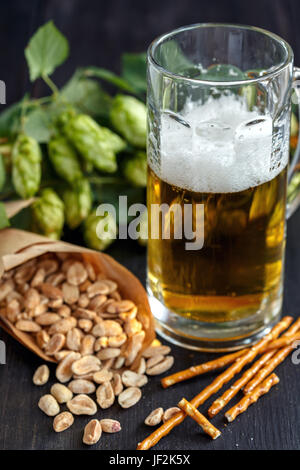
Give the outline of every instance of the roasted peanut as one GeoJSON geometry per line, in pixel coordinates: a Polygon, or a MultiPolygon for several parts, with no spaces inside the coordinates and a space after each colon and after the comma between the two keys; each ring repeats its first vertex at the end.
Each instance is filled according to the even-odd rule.
{"type": "Polygon", "coordinates": [[[57,415],[60,411],[60,408],[56,400],[52,395],[48,394],[46,394],[41,397],[38,403],[39,408],[46,414],[49,416],[53,416],[57,415]]]}
{"type": "Polygon", "coordinates": [[[69,389],[75,394],[91,394],[95,392],[96,388],[93,382],[89,380],[83,379],[76,379],[71,381],[68,385],[69,389]]]}
{"type": "Polygon", "coordinates": [[[72,285],[68,283],[65,282],[62,286],[63,299],[65,303],[66,303],[71,305],[77,302],[79,298],[79,290],[77,286],[76,285],[72,285]]]}
{"type": "Polygon", "coordinates": [[[36,335],[36,340],[38,345],[41,349],[45,349],[50,339],[50,337],[48,334],[45,330],[40,330],[36,335]]]}
{"type": "Polygon", "coordinates": [[[71,412],[72,413],[76,415],[94,415],[97,411],[97,406],[95,402],[88,396],[85,394],[78,394],[80,395],[76,395],[73,399],[66,403],[68,408],[71,412]]]}
{"type": "Polygon", "coordinates": [[[64,383],[68,382],[71,378],[73,374],[72,367],[73,362],[74,362],[80,358],[80,354],[75,352],[71,352],[65,357],[64,357],[58,365],[56,369],[56,376],[59,381],[63,383],[64,383]]]}
{"type": "Polygon", "coordinates": [[[182,411],[177,407],[173,407],[166,409],[163,415],[163,422],[165,422],[172,418],[175,415],[179,412],[182,411]]]}
{"type": "Polygon", "coordinates": [[[63,334],[59,333],[56,334],[55,333],[47,343],[45,347],[45,351],[49,356],[54,355],[60,351],[63,347],[65,343],[65,337],[63,334]]]}
{"type": "Polygon", "coordinates": [[[70,427],[74,423],[74,419],[73,415],[69,412],[65,411],[57,415],[54,419],[53,423],[53,427],[54,431],[58,433],[64,431],[70,427]]]}
{"type": "Polygon", "coordinates": [[[92,355],[94,351],[95,337],[92,335],[86,335],[82,338],[80,352],[82,356],[91,355],[92,355]]]}
{"type": "Polygon", "coordinates": [[[86,355],[75,361],[72,365],[72,370],[73,374],[82,375],[91,373],[100,370],[100,365],[101,365],[100,361],[96,356],[90,355],[86,355]]]}
{"type": "Polygon", "coordinates": [[[127,387],[141,387],[145,385],[148,381],[147,377],[145,375],[139,374],[130,370],[125,370],[122,375],[122,380],[123,384],[127,387]]]}
{"type": "Polygon", "coordinates": [[[162,409],[161,407],[154,410],[146,417],[145,421],[144,421],[146,425],[151,426],[155,426],[159,424],[160,424],[161,421],[164,413],[163,408],[162,409]]]}
{"type": "Polygon", "coordinates": [[[75,351],[79,351],[81,346],[81,343],[82,333],[78,328],[74,328],[70,330],[69,330],[66,337],[66,346],[71,350],[75,351]]]}
{"type": "Polygon", "coordinates": [[[63,298],[62,291],[58,288],[49,283],[42,283],[40,286],[41,290],[44,295],[50,299],[54,300],[61,299],[63,298]]]}
{"type": "Polygon", "coordinates": [[[118,401],[121,407],[124,408],[128,408],[134,406],[140,399],[142,395],[142,393],[140,389],[136,387],[130,387],[121,392],[118,397],[118,401]]]}
{"type": "Polygon", "coordinates": [[[75,327],[76,327],[77,323],[76,319],[74,317],[70,316],[71,317],[64,318],[58,321],[52,325],[49,329],[48,333],[51,335],[58,333],[65,334],[70,330],[75,327]]]}
{"type": "Polygon", "coordinates": [[[40,365],[36,370],[33,376],[33,382],[34,384],[39,386],[43,385],[47,383],[49,379],[50,373],[49,367],[46,365],[40,365]]]}
{"type": "Polygon", "coordinates": [[[78,261],[76,261],[71,264],[67,271],[67,279],[68,283],[72,285],[77,286],[83,283],[87,278],[87,272],[82,263],[78,261]]]}
{"type": "Polygon", "coordinates": [[[109,433],[113,433],[121,431],[121,426],[119,421],[111,419],[103,419],[99,421],[103,432],[109,433]]]}
{"type": "Polygon", "coordinates": [[[40,325],[33,321],[24,319],[21,319],[15,324],[16,328],[23,332],[34,333],[39,332],[41,329],[40,325]]]}
{"type": "Polygon", "coordinates": [[[121,351],[119,348],[107,348],[101,350],[97,353],[97,357],[101,360],[111,359],[115,358],[119,356],[121,351]]]}
{"type": "Polygon", "coordinates": [[[93,322],[91,320],[85,319],[79,319],[78,322],[78,327],[83,331],[86,333],[90,332],[93,326],[93,322]]]}
{"type": "Polygon", "coordinates": [[[94,373],[93,377],[93,381],[98,384],[102,384],[111,380],[113,376],[112,372],[106,369],[102,369],[99,371],[94,373]]]}
{"type": "Polygon", "coordinates": [[[87,445],[93,445],[97,443],[100,440],[102,432],[102,429],[99,421],[95,419],[93,419],[85,426],[84,431],[83,439],[83,443],[87,445]]]}
{"type": "Polygon", "coordinates": [[[172,366],[174,362],[174,357],[172,356],[166,356],[162,361],[151,367],[146,369],[146,374],[149,375],[153,376],[154,375],[158,375],[165,372],[172,367],[172,366]]]}
{"type": "Polygon", "coordinates": [[[36,323],[37,323],[42,326],[49,326],[57,322],[62,319],[61,318],[58,314],[49,312],[47,313],[43,313],[36,317],[36,323]]]}
{"type": "Polygon", "coordinates": [[[97,401],[99,405],[102,409],[106,409],[110,407],[114,403],[115,397],[114,392],[112,386],[110,382],[105,382],[97,388],[96,393],[97,401]]]}
{"type": "Polygon", "coordinates": [[[143,351],[143,357],[149,358],[156,355],[160,354],[165,356],[165,355],[169,354],[170,350],[171,350],[169,346],[162,345],[160,346],[151,346],[147,348],[143,351]]]}
{"type": "Polygon", "coordinates": [[[112,382],[111,382],[115,397],[116,396],[118,396],[123,390],[123,385],[122,380],[120,374],[116,373],[114,373],[113,376],[112,382]]]}
{"type": "Polygon", "coordinates": [[[28,309],[33,309],[39,305],[40,301],[40,296],[37,290],[33,288],[29,288],[25,294],[24,297],[24,307],[28,309]]]}
{"type": "Polygon", "coordinates": [[[55,383],[51,388],[51,393],[60,404],[66,403],[72,399],[73,395],[72,391],[67,387],[64,385],[60,383],[55,383]]]}

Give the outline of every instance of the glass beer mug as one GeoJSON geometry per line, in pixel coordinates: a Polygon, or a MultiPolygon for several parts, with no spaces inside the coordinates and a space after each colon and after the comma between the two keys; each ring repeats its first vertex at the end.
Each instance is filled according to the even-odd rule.
{"type": "Polygon", "coordinates": [[[148,179],[147,195],[148,213],[148,290],[153,313],[156,318],[159,331],[171,341],[189,348],[214,351],[236,349],[252,342],[264,333],[280,315],[282,304],[286,219],[287,213],[295,209],[295,202],[286,208],[287,181],[300,151],[298,147],[292,163],[288,166],[290,129],[291,95],[297,70],[293,68],[293,52],[286,42],[274,34],[258,28],[223,24],[197,24],[176,30],[155,40],[148,50],[148,179]]]}

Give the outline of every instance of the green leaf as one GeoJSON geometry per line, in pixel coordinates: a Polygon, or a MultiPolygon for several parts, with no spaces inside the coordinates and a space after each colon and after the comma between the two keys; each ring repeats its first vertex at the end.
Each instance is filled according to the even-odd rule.
{"type": "Polygon", "coordinates": [[[75,72],[73,76],[61,90],[61,94],[70,104],[79,109],[79,111],[90,115],[104,118],[108,118],[110,109],[111,97],[103,90],[98,82],[92,79],[80,77],[79,73],[75,72]]]}
{"type": "Polygon", "coordinates": [[[10,223],[6,213],[5,206],[4,204],[0,202],[0,229],[2,229],[6,227],[10,226],[10,223]]]}
{"type": "Polygon", "coordinates": [[[4,162],[2,155],[0,153],[0,189],[1,191],[5,183],[6,178],[6,174],[4,162]]]}
{"type": "Polygon", "coordinates": [[[67,39],[63,35],[55,26],[51,20],[41,27],[40,27],[30,40],[28,45],[25,50],[25,54],[29,69],[31,82],[42,76],[48,76],[52,74],[56,67],[63,63],[68,56],[69,51],[69,47],[67,39]]]}
{"type": "Polygon", "coordinates": [[[0,115],[0,137],[8,137],[13,135],[18,132],[19,128],[22,104],[21,101],[10,106],[3,111],[0,115]]]}
{"type": "Polygon", "coordinates": [[[94,67],[90,67],[82,69],[82,72],[85,77],[93,77],[101,79],[107,82],[112,84],[118,88],[131,93],[135,93],[135,91],[129,83],[125,79],[120,77],[112,72],[106,69],[93,66],[94,67]]]}
{"type": "Polygon", "coordinates": [[[49,115],[49,112],[41,108],[37,108],[31,112],[26,116],[26,120],[24,126],[24,132],[29,136],[36,140],[40,143],[45,143],[50,140],[52,127],[52,122],[51,115],[49,115]]]}
{"type": "Polygon", "coordinates": [[[127,53],[122,55],[122,77],[139,93],[145,93],[147,89],[146,70],[147,70],[146,57],[146,53],[132,54],[127,53]]]}

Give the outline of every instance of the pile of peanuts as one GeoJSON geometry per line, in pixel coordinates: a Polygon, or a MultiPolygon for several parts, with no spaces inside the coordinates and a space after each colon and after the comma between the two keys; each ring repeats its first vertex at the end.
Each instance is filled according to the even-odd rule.
{"type": "MultiPolygon", "coordinates": [[[[38,345],[47,355],[55,358],[59,362],[56,371],[57,383],[52,386],[50,393],[42,396],[39,402],[39,408],[49,416],[54,417],[53,427],[56,432],[63,431],[72,425],[74,420],[73,415],[95,415],[98,409],[97,403],[102,410],[112,406],[116,400],[122,408],[128,408],[136,404],[142,396],[141,388],[148,382],[148,376],[159,375],[173,366],[174,358],[169,355],[170,348],[156,342],[145,350],[134,370],[130,370],[141,350],[145,336],[144,326],[139,319],[138,309],[132,301],[121,298],[117,283],[96,272],[91,264],[84,261],[80,255],[61,253],[47,253],[4,273],[1,280],[0,297],[0,312],[18,329],[34,336],[38,345]],[[69,411],[61,411],[59,406],[65,402],[69,411]],[[96,394],[96,401],[91,398],[91,394],[96,394]]],[[[122,428],[116,420],[91,420],[85,428],[83,442],[87,444],[95,444],[100,438],[102,432],[117,432],[122,428]]],[[[49,367],[43,364],[35,373],[33,381],[35,385],[44,385],[49,380],[49,367]]]]}

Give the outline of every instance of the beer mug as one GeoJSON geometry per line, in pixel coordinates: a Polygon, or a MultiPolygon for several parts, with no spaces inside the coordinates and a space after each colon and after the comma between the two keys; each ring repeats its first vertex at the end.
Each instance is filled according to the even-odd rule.
{"type": "Polygon", "coordinates": [[[282,308],[286,218],[295,208],[298,201],[291,201],[287,209],[287,183],[299,153],[299,146],[292,162],[288,166],[292,90],[300,75],[293,67],[293,53],[291,47],[282,39],[274,34],[256,27],[222,24],[197,24],[178,29],[158,38],[150,45],[148,53],[148,179],[147,196],[148,218],[148,291],[153,313],[157,321],[158,331],[174,343],[193,349],[213,351],[238,349],[258,339],[278,319],[282,308]]]}

